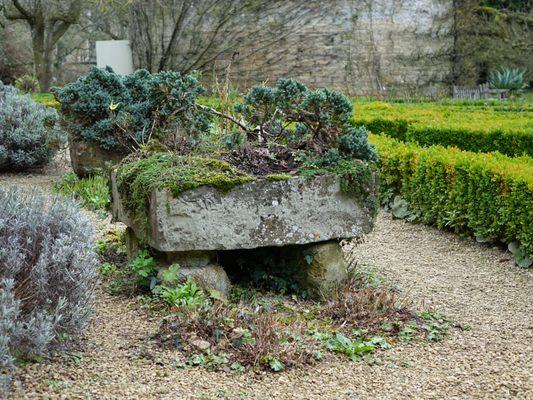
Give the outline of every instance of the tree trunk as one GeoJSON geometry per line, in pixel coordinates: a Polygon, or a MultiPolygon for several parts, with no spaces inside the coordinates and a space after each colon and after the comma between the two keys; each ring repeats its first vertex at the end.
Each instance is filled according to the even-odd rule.
{"type": "Polygon", "coordinates": [[[44,92],[48,91],[50,87],[50,76],[47,77],[45,71],[46,67],[45,54],[45,29],[44,22],[38,21],[34,27],[32,31],[32,44],[33,56],[34,62],[35,74],[39,82],[40,90],[44,92]]]}
{"type": "MultiPolygon", "coordinates": [[[[29,26],[32,37],[32,45],[35,74],[39,82],[41,91],[49,92],[53,74],[54,54],[55,46],[68,29],[72,25],[77,23],[84,3],[82,0],[76,0],[56,2],[38,0],[22,2],[23,1],[13,0],[9,12],[5,14],[8,19],[15,20],[25,20],[29,26]]],[[[4,7],[4,2],[0,0],[0,12],[4,7]]]]}
{"type": "Polygon", "coordinates": [[[43,60],[43,66],[42,75],[40,81],[41,82],[42,80],[41,89],[42,92],[49,92],[51,86],[52,76],[52,68],[53,60],[52,53],[53,49],[46,48],[44,53],[43,60]]]}

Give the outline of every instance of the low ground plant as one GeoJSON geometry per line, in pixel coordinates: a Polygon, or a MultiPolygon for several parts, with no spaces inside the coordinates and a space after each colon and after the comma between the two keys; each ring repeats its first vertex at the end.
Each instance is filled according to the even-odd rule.
{"type": "MultiPolygon", "coordinates": [[[[192,278],[177,279],[165,278],[165,282],[175,282],[171,286],[163,285],[159,280],[154,268],[155,259],[146,250],[130,261],[104,263],[105,257],[101,258],[101,274],[112,294],[136,295],[143,307],[163,319],[156,337],[162,347],[179,351],[182,356],[176,366],[200,366],[208,369],[226,371],[264,370],[276,372],[295,367],[314,364],[326,357],[338,354],[355,360],[373,364],[380,353],[400,341],[425,340],[434,341],[444,339],[451,324],[438,313],[423,312],[419,314],[414,311],[411,303],[400,297],[396,288],[389,287],[375,277],[363,273],[354,274],[325,302],[315,302],[291,293],[270,292],[260,287],[234,285],[228,300],[215,291],[200,287],[192,278]]],[[[179,265],[169,267],[167,272],[179,277],[179,265]]],[[[281,287],[291,287],[288,283],[281,287]]]]}
{"type": "Polygon", "coordinates": [[[73,172],[69,172],[64,175],[60,181],[53,184],[53,191],[62,195],[71,197],[79,201],[83,207],[95,211],[100,211],[104,212],[108,210],[110,206],[110,196],[108,182],[108,178],[102,175],[96,175],[85,178],[78,178],[73,172]]]}

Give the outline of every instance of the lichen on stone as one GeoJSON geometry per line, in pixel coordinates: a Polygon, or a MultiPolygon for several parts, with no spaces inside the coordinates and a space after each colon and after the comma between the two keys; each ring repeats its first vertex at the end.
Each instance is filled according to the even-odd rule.
{"type": "Polygon", "coordinates": [[[356,160],[340,159],[335,162],[319,166],[315,165],[311,165],[304,166],[298,170],[298,175],[308,177],[313,177],[321,175],[335,175],[341,178],[340,183],[342,192],[364,203],[367,208],[376,213],[378,208],[377,197],[375,192],[377,175],[378,171],[375,165],[356,160]]]}

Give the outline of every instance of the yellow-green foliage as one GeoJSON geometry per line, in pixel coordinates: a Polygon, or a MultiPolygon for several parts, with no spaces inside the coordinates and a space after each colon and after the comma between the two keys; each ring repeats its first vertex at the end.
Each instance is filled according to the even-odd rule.
{"type": "Polygon", "coordinates": [[[30,94],[30,98],[31,97],[33,101],[44,104],[45,106],[50,107],[57,109],[59,109],[60,103],[55,100],[54,96],[50,93],[34,93],[30,94]]]}
{"type": "Polygon", "coordinates": [[[82,206],[96,211],[108,209],[110,204],[110,196],[108,184],[108,178],[102,175],[96,175],[80,179],[73,172],[69,172],[64,175],[60,181],[54,183],[53,190],[56,193],[75,198],[80,202],[82,206]]]}
{"type": "Polygon", "coordinates": [[[423,222],[452,229],[457,232],[467,232],[485,240],[500,241],[506,243],[518,241],[527,253],[533,254],[533,159],[527,156],[512,158],[496,153],[482,154],[463,151],[457,149],[438,146],[423,148],[413,143],[405,143],[383,136],[371,135],[370,141],[377,146],[382,161],[381,178],[382,191],[401,195],[408,203],[411,210],[419,214],[423,222]]]}
{"type": "Polygon", "coordinates": [[[286,181],[291,179],[291,175],[289,174],[277,173],[279,174],[270,174],[265,177],[267,180],[274,181],[286,181]]]}
{"type": "Polygon", "coordinates": [[[181,156],[170,152],[153,154],[139,160],[129,162],[125,160],[119,167],[117,173],[117,184],[125,206],[139,222],[146,223],[150,196],[153,190],[160,189],[167,189],[176,197],[183,192],[206,185],[225,191],[232,189],[236,185],[254,180],[255,178],[239,171],[226,162],[221,160],[191,156],[181,156]]]}
{"type": "Polygon", "coordinates": [[[510,156],[526,154],[533,157],[533,104],[529,102],[474,102],[446,101],[438,103],[388,103],[376,102],[357,102],[355,106],[355,125],[365,125],[375,134],[384,133],[399,140],[413,142],[426,146],[438,144],[445,146],[455,146],[461,149],[476,152],[484,152],[497,151],[510,156]]]}

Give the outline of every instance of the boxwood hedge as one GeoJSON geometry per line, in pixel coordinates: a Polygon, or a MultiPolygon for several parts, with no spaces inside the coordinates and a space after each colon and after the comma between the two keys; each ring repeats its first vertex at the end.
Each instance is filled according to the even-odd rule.
{"type": "Polygon", "coordinates": [[[410,210],[417,215],[421,221],[441,228],[446,227],[455,231],[473,235],[482,240],[510,243],[517,241],[526,254],[533,255],[533,159],[526,156],[511,158],[498,153],[481,154],[437,146],[424,148],[412,143],[406,143],[384,136],[371,135],[371,142],[377,146],[382,161],[381,178],[382,194],[399,195],[406,200],[410,210]]]}
{"type": "Polygon", "coordinates": [[[379,134],[383,133],[398,140],[417,143],[422,146],[440,145],[457,147],[463,150],[475,152],[490,152],[497,151],[508,156],[533,155],[533,109],[528,105],[509,105],[491,104],[475,105],[431,103],[413,104],[395,104],[379,102],[356,103],[354,124],[358,126],[365,125],[372,133],[379,134]]]}

